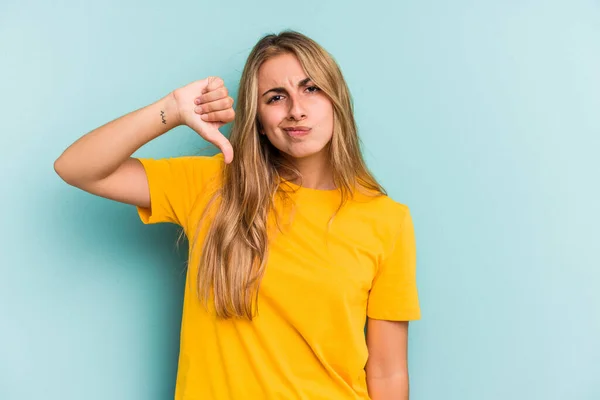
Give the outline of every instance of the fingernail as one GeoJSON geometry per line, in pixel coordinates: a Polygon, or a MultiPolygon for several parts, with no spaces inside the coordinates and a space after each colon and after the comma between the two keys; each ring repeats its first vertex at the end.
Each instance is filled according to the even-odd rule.
{"type": "Polygon", "coordinates": [[[195,102],[196,105],[199,105],[200,103],[200,99],[196,99],[195,102]]]}
{"type": "Polygon", "coordinates": [[[202,114],[201,117],[203,120],[207,119],[208,118],[207,114],[202,114]]]}
{"type": "Polygon", "coordinates": [[[201,106],[197,106],[196,108],[195,106],[195,112],[198,113],[202,113],[202,108],[201,106]]]}

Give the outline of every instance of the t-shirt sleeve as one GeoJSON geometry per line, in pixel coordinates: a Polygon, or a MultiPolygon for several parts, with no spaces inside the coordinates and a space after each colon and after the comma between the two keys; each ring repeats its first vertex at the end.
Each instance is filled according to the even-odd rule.
{"type": "Polygon", "coordinates": [[[179,225],[187,229],[187,221],[191,210],[196,201],[198,196],[208,191],[208,187],[220,173],[218,156],[186,156],[160,159],[144,158],[138,158],[145,170],[148,182],[150,194],[150,208],[137,207],[138,214],[143,224],[151,224],[167,222],[179,225]]]}
{"type": "Polygon", "coordinates": [[[369,296],[367,311],[368,318],[398,321],[418,320],[421,316],[416,281],[416,248],[413,222],[408,208],[407,207],[398,232],[393,241],[393,245],[390,251],[379,266],[374,279],[369,296]]]}

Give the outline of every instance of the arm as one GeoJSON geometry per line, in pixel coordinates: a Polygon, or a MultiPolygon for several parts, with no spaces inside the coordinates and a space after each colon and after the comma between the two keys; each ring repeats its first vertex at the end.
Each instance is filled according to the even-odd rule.
{"type": "Polygon", "coordinates": [[[218,127],[233,120],[234,113],[232,107],[233,101],[228,94],[220,78],[209,78],[194,82],[172,92],[165,97],[152,104],[123,116],[100,127],[81,137],[65,150],[54,164],[55,171],[65,182],[96,195],[141,207],[150,207],[150,195],[146,174],[140,162],[130,156],[145,144],[181,124],[188,125],[208,141],[218,146],[224,153],[226,158],[232,159],[231,146],[225,137],[218,132],[218,127]],[[194,104],[197,99],[202,107],[200,112],[194,104]],[[199,113],[205,114],[200,118],[199,113]]]}
{"type": "Polygon", "coordinates": [[[172,94],[156,102],[141,109],[132,112],[106,124],[81,137],[65,150],[54,164],[55,171],[65,182],[96,195],[131,204],[148,207],[150,200],[148,185],[143,167],[139,162],[131,157],[134,152],[145,144],[180,124],[175,101],[172,94]]]}
{"type": "Polygon", "coordinates": [[[369,395],[374,400],[409,400],[409,380],[407,358],[408,321],[394,321],[378,320],[369,318],[367,324],[367,343],[369,354],[368,362],[365,368],[369,395]]]}

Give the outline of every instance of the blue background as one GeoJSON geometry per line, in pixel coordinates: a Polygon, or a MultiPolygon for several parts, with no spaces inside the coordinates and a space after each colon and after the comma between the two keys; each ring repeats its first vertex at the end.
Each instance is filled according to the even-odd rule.
{"type": "MultiPolygon", "coordinates": [[[[78,137],[109,121],[152,102],[184,84],[211,75],[222,76],[234,95],[246,56],[262,34],[296,28],[321,43],[339,62],[352,92],[367,162],[393,198],[409,206],[414,217],[418,250],[418,279],[423,319],[411,324],[409,348],[411,400],[600,400],[600,3],[596,1],[380,1],[358,2],[311,0],[294,2],[109,0],[100,2],[3,0],[0,22],[1,197],[2,225],[0,236],[0,399],[155,400],[173,398],[186,248],[175,249],[176,226],[142,226],[133,207],[94,197],[63,183],[53,170],[53,161],[78,137]]],[[[194,154],[206,144],[188,127],[180,127],[141,148],[135,155],[157,157],[194,154]]]]}

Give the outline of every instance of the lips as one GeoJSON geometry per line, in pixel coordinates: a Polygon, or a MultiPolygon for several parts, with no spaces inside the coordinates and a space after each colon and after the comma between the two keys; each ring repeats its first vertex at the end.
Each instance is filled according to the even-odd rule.
{"type": "Polygon", "coordinates": [[[291,127],[283,128],[283,130],[289,135],[293,137],[298,137],[307,135],[310,132],[311,128],[303,126],[293,126],[295,127],[291,127]]]}

